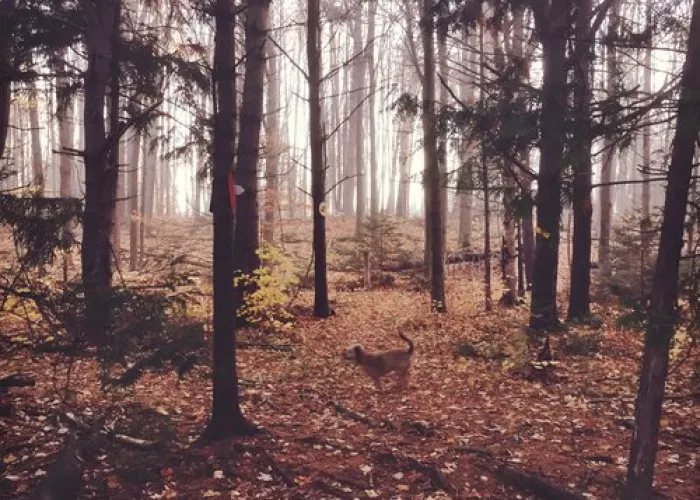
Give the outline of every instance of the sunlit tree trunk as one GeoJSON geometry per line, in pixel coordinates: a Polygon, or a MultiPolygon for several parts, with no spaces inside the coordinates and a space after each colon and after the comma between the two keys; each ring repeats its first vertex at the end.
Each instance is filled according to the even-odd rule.
{"type": "Polygon", "coordinates": [[[695,0],[693,4],[686,59],[680,84],[681,93],[678,108],[675,137],[673,141],[657,260],[652,288],[649,313],[635,413],[635,419],[627,475],[628,487],[627,498],[634,500],[647,500],[651,498],[656,454],[658,447],[660,421],[669,361],[669,350],[678,314],[676,306],[679,284],[679,270],[688,197],[696,142],[700,131],[700,39],[700,0],[695,0]]]}

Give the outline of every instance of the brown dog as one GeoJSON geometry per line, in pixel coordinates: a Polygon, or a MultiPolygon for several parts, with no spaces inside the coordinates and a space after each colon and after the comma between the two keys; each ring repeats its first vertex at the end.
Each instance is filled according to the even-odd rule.
{"type": "Polygon", "coordinates": [[[381,391],[381,378],[392,372],[396,373],[400,379],[399,385],[404,388],[408,385],[409,373],[414,347],[413,342],[408,338],[399,332],[399,336],[408,343],[408,350],[394,349],[381,352],[369,352],[360,344],[354,344],[346,349],[345,354],[346,359],[354,360],[373,381],[377,389],[381,391]]]}

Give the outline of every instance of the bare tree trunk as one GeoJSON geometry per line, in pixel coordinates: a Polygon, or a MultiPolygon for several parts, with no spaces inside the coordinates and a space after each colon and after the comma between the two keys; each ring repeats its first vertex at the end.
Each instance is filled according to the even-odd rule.
{"type": "MultiPolygon", "coordinates": [[[[492,290],[491,281],[492,277],[491,268],[491,237],[490,224],[491,220],[489,182],[487,158],[485,149],[485,145],[481,144],[481,180],[483,189],[484,203],[484,287],[485,308],[487,312],[492,310],[492,290]]],[[[481,62],[479,73],[479,80],[480,88],[484,89],[486,84],[484,72],[484,68],[486,63],[485,59],[484,34],[484,26],[481,25],[479,31],[479,42],[481,62]]],[[[495,40],[492,49],[496,47],[495,40]]],[[[482,100],[483,98],[483,89],[482,91],[482,100]]]]}
{"type": "Polygon", "coordinates": [[[330,315],[327,280],[326,253],[325,215],[321,212],[321,206],[325,198],[325,169],[323,163],[323,152],[324,140],[321,119],[321,94],[320,90],[321,78],[321,54],[320,43],[321,33],[319,0],[308,0],[308,37],[307,54],[309,69],[309,106],[312,183],[313,213],[313,237],[315,293],[314,298],[314,316],[324,318],[330,315]]]}
{"type": "Polygon", "coordinates": [[[278,197],[279,181],[279,159],[281,154],[280,127],[279,123],[280,103],[280,78],[278,66],[278,52],[272,43],[266,43],[267,57],[267,88],[266,137],[266,187],[262,236],[264,241],[272,244],[274,240],[274,228],[275,218],[279,205],[278,197]]]}
{"type": "Polygon", "coordinates": [[[11,99],[12,93],[12,80],[10,76],[10,69],[12,65],[11,57],[12,29],[13,18],[12,13],[15,7],[15,0],[0,0],[0,158],[4,157],[10,122],[11,99]]]}
{"type": "Polygon", "coordinates": [[[683,241],[683,232],[696,143],[700,129],[700,27],[700,0],[695,0],[693,4],[686,59],[680,86],[681,92],[666,193],[658,254],[651,294],[650,309],[636,403],[635,418],[627,476],[629,498],[635,500],[647,500],[651,498],[656,453],[658,448],[659,430],[669,359],[669,349],[678,315],[676,305],[678,295],[679,267],[683,241]]]}
{"type": "MultiPolygon", "coordinates": [[[[73,139],[73,101],[68,88],[69,82],[66,77],[57,77],[56,100],[56,117],[58,122],[59,134],[59,158],[60,184],[59,191],[61,197],[71,197],[74,191],[72,183],[73,157],[66,151],[74,148],[73,139]]],[[[68,53],[67,49],[61,52],[61,60],[65,61],[68,53]]],[[[65,71],[65,65],[62,65],[61,71],[65,71]]]]}
{"type": "MultiPolygon", "coordinates": [[[[612,196],[613,188],[609,183],[614,180],[615,160],[615,144],[613,139],[605,138],[603,146],[604,150],[601,174],[600,201],[599,261],[602,274],[607,277],[611,276],[610,259],[610,241],[613,206],[612,196]]],[[[606,51],[607,83],[608,92],[614,93],[619,71],[616,50],[614,45],[617,41],[619,25],[619,8],[617,0],[610,10],[608,32],[609,44],[606,51]]]]}
{"type": "MultiPolygon", "coordinates": [[[[652,165],[651,144],[651,125],[647,125],[643,130],[643,142],[642,146],[643,152],[642,165],[643,163],[642,178],[644,182],[642,186],[641,206],[642,212],[642,218],[640,226],[641,233],[640,272],[640,297],[645,297],[645,280],[647,263],[646,259],[650,252],[651,208],[651,186],[649,181],[650,175],[650,169],[652,165]]],[[[652,25],[652,0],[647,0],[646,5],[646,17],[647,27],[649,34],[648,44],[645,51],[645,57],[643,81],[643,87],[644,91],[647,95],[651,95],[652,66],[653,32],[652,25]]]]}
{"type": "MultiPolygon", "coordinates": [[[[343,183],[342,190],[342,208],[344,216],[348,216],[354,213],[355,190],[357,185],[356,171],[355,170],[357,163],[355,158],[356,152],[352,139],[354,134],[356,117],[351,115],[354,107],[356,98],[355,94],[352,90],[356,78],[355,71],[357,70],[354,63],[350,76],[345,70],[345,76],[343,84],[343,93],[345,97],[344,113],[346,121],[343,127],[343,135],[344,139],[342,147],[344,155],[343,168],[343,176],[348,179],[343,183]]],[[[357,43],[353,35],[353,42],[352,47],[348,42],[346,49],[346,59],[350,59],[354,55],[354,51],[357,50],[357,43]]],[[[361,49],[361,39],[360,41],[360,51],[361,49]]]]}
{"type": "Polygon", "coordinates": [[[589,34],[592,14],[592,0],[579,0],[576,22],[576,40],[574,72],[574,106],[577,118],[572,157],[576,159],[574,167],[573,192],[574,231],[573,242],[573,256],[570,271],[571,275],[568,317],[569,321],[581,320],[590,315],[590,271],[591,249],[592,207],[591,195],[592,167],[591,153],[592,139],[590,128],[591,102],[592,97],[590,83],[591,57],[593,53],[592,38],[589,34]]]}
{"type": "Polygon", "coordinates": [[[111,265],[112,255],[110,236],[113,228],[117,182],[117,171],[113,168],[108,155],[111,148],[117,148],[117,144],[109,144],[106,132],[104,111],[107,88],[111,81],[113,52],[120,35],[120,0],[102,0],[98,5],[88,0],[81,0],[80,4],[86,16],[86,41],[88,61],[84,87],[85,103],[84,108],[85,152],[85,204],[83,221],[82,272],[86,303],[86,333],[99,345],[110,317],[109,300],[111,292],[112,269],[111,265]]]}
{"type": "MultiPolygon", "coordinates": [[[[509,159],[502,159],[501,175],[503,184],[503,240],[501,252],[503,271],[503,278],[505,286],[500,303],[507,306],[514,306],[517,302],[516,246],[516,229],[515,202],[517,187],[515,175],[515,165],[509,159]]],[[[498,32],[495,28],[491,28],[491,42],[495,58],[496,66],[500,71],[504,71],[506,62],[505,55],[506,48],[511,47],[509,57],[516,60],[522,56],[522,49],[518,48],[516,53],[514,47],[522,44],[522,18],[525,10],[520,9],[514,14],[517,33],[513,35],[514,40],[510,45],[506,33],[504,33],[503,47],[498,37],[498,32]]],[[[485,191],[488,191],[488,179],[485,175],[484,180],[485,191]]],[[[515,96],[512,92],[507,98],[511,101],[515,96]]],[[[487,307],[490,307],[490,294],[488,294],[487,307]]]]}
{"type": "Polygon", "coordinates": [[[355,170],[357,186],[356,193],[356,234],[361,236],[366,215],[366,192],[367,180],[365,175],[364,160],[363,109],[364,111],[362,89],[365,84],[365,78],[367,74],[367,55],[363,46],[362,27],[362,6],[359,11],[353,27],[353,45],[354,55],[360,55],[353,65],[352,80],[352,92],[354,105],[353,110],[355,145],[355,170]]]}
{"type": "Polygon", "coordinates": [[[431,307],[434,312],[446,312],[442,227],[443,223],[442,216],[440,175],[438,155],[437,130],[435,111],[436,98],[435,84],[434,27],[433,14],[434,0],[423,0],[422,7],[422,32],[424,56],[423,115],[424,144],[426,183],[429,204],[426,205],[426,223],[431,220],[429,237],[430,249],[431,307]]]}
{"type": "MultiPolygon", "coordinates": [[[[473,208],[474,204],[473,188],[474,184],[473,179],[472,164],[469,160],[474,147],[470,142],[463,140],[460,151],[460,174],[458,185],[457,201],[459,210],[459,221],[458,238],[460,250],[470,250],[472,245],[473,208]]],[[[476,73],[479,62],[472,54],[472,49],[464,48],[462,52],[462,65],[476,73]]],[[[475,90],[474,77],[465,83],[462,91],[464,102],[470,104],[475,103],[475,90]]],[[[473,29],[465,34],[465,46],[474,43],[473,29]]]]}
{"type": "MultiPolygon", "coordinates": [[[[448,197],[447,182],[447,161],[448,149],[447,132],[445,128],[438,133],[438,140],[437,149],[440,180],[440,195],[441,217],[442,221],[441,226],[442,250],[441,258],[444,262],[445,257],[444,252],[446,248],[446,231],[448,218],[447,201],[448,197]]],[[[448,28],[446,23],[441,23],[437,30],[437,42],[438,70],[440,77],[439,91],[438,98],[440,103],[440,107],[444,107],[448,105],[449,93],[444,83],[448,83],[450,78],[447,54],[447,42],[448,28]]],[[[444,12],[446,7],[442,6],[438,8],[444,12]]]]}
{"type": "Polygon", "coordinates": [[[543,70],[540,154],[540,162],[537,197],[537,222],[538,230],[536,241],[531,309],[530,326],[535,329],[550,329],[559,325],[556,300],[560,233],[559,227],[562,208],[561,203],[561,181],[564,146],[564,137],[567,89],[566,39],[561,33],[562,27],[567,25],[572,3],[568,0],[562,0],[551,5],[547,12],[538,6],[535,12],[535,20],[543,45],[543,70]]]}
{"type": "Polygon", "coordinates": [[[139,250],[138,252],[139,219],[143,216],[139,212],[138,178],[139,176],[139,163],[141,147],[141,132],[135,131],[131,137],[130,146],[130,152],[128,182],[129,235],[129,267],[130,271],[136,271],[139,267],[139,250]]]}
{"type": "Polygon", "coordinates": [[[370,0],[368,6],[369,14],[368,18],[367,51],[367,55],[369,78],[369,95],[368,99],[369,125],[370,169],[370,213],[372,217],[376,217],[379,212],[380,203],[379,196],[378,176],[377,153],[376,120],[376,101],[375,96],[377,84],[377,69],[375,66],[375,41],[377,0],[370,0]]]}
{"type": "MultiPolygon", "coordinates": [[[[257,253],[259,246],[257,179],[263,104],[266,43],[268,29],[270,0],[249,0],[246,14],[245,73],[240,121],[240,133],[237,158],[238,162],[235,174],[235,182],[243,188],[243,192],[236,198],[236,213],[234,259],[234,271],[249,275],[261,264],[257,253]]],[[[236,287],[236,300],[242,300],[243,287],[236,287]]]]}
{"type": "Polygon", "coordinates": [[[33,175],[32,184],[43,194],[45,188],[45,184],[41,140],[41,130],[39,116],[39,99],[35,81],[29,83],[28,95],[29,94],[28,100],[29,104],[28,109],[30,130],[31,144],[32,171],[33,175]]]}
{"type": "Polygon", "coordinates": [[[236,361],[235,319],[237,306],[234,302],[234,267],[233,263],[234,241],[234,216],[232,207],[235,194],[229,190],[229,177],[232,171],[234,159],[234,139],[236,116],[234,27],[235,23],[234,0],[217,0],[214,8],[216,28],[214,62],[214,84],[216,92],[216,100],[214,108],[214,131],[213,146],[214,180],[212,186],[212,209],[214,217],[213,274],[214,299],[213,380],[212,414],[204,436],[205,440],[221,439],[231,435],[250,434],[251,427],[244,417],[240,407],[236,361]]]}

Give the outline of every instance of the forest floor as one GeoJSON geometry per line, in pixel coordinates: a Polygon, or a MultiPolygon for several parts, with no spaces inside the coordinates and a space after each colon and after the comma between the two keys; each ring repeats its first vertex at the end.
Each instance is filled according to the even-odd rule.
{"type": "MultiPolygon", "coordinates": [[[[493,312],[484,312],[481,278],[465,270],[450,274],[447,283],[447,314],[429,314],[429,296],[410,274],[397,275],[394,282],[368,291],[347,285],[360,279],[360,270],[330,273],[332,304],[336,314],[322,321],[310,316],[312,291],[303,289],[296,301],[294,326],[289,332],[271,336],[249,331],[240,333],[253,347],[238,350],[243,413],[264,432],[203,447],[192,446],[206,426],[211,400],[210,370],[198,365],[180,382],[173,371],[147,373],[125,392],[101,392],[97,361],[82,355],[72,360],[69,398],[64,397],[67,356],[35,352],[25,324],[15,318],[0,315],[0,377],[19,372],[35,376],[37,386],[9,389],[13,414],[0,417],[0,498],[25,499],[48,473],[72,432],[68,411],[87,423],[104,416],[117,433],[160,443],[157,448],[147,449],[110,438],[84,460],[85,490],[81,498],[137,499],[176,498],[350,499],[375,498],[434,499],[447,498],[518,499],[545,498],[541,483],[522,483],[539,479],[591,499],[617,499],[625,476],[643,335],[615,327],[621,311],[616,305],[595,306],[603,325],[569,329],[600,335],[601,344],[585,357],[561,350],[564,333],[551,336],[556,365],[543,371],[531,368],[540,344],[526,341],[527,305],[507,309],[496,304],[493,312]],[[357,341],[374,350],[405,345],[395,334],[399,327],[416,342],[416,353],[409,386],[404,392],[389,387],[379,393],[359,369],[342,357],[344,347],[357,341]],[[276,350],[255,348],[263,342],[283,346],[276,350]]],[[[655,487],[660,499],[700,499],[700,478],[697,471],[700,419],[692,394],[691,374],[694,358],[682,355],[673,361],[666,392],[655,487]]],[[[199,259],[199,267],[205,271],[211,241],[177,231],[149,244],[161,253],[174,247],[199,259]]],[[[299,247],[311,245],[300,236],[299,247]]]]}

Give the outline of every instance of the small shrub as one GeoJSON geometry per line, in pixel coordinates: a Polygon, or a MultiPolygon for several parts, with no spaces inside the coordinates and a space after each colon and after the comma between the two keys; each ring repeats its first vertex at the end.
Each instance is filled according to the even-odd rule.
{"type": "Polygon", "coordinates": [[[572,330],[562,337],[560,344],[560,349],[567,354],[581,356],[592,356],[600,351],[602,345],[603,335],[600,331],[592,332],[580,331],[572,330]]]}
{"type": "Polygon", "coordinates": [[[243,304],[239,305],[238,315],[251,325],[257,326],[270,331],[278,331],[289,328],[294,315],[287,309],[290,299],[290,291],[292,287],[299,284],[299,280],[295,273],[294,265],[277,248],[267,243],[263,243],[257,251],[262,265],[250,275],[241,275],[235,278],[234,283],[237,286],[241,285],[252,292],[245,294],[243,304]]]}

